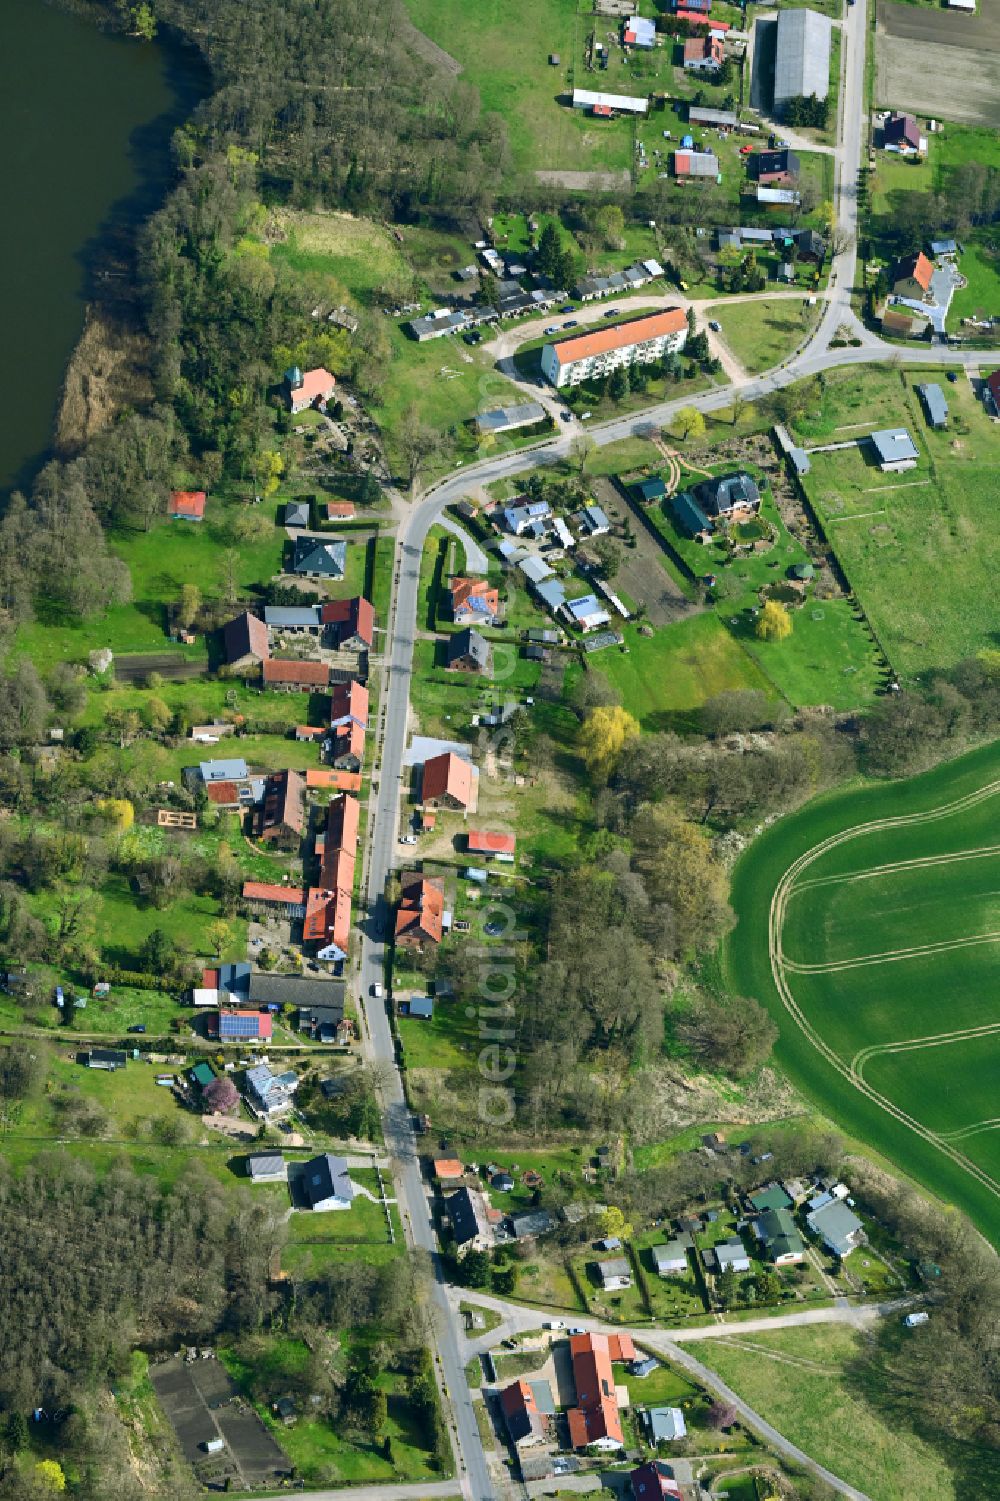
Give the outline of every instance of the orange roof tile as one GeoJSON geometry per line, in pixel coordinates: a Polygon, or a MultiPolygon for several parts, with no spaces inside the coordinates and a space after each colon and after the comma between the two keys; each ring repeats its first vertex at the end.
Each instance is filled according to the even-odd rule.
{"type": "Polygon", "coordinates": [[[306,785],[308,790],[323,790],[333,788],[343,791],[355,793],[361,790],[362,779],[359,773],[323,768],[313,768],[306,771],[306,785]]]}
{"type": "Polygon", "coordinates": [[[242,893],[244,899],[299,905],[305,901],[305,893],[302,888],[270,883],[248,881],[243,884],[242,893]]]}
{"type": "Polygon", "coordinates": [[[264,683],[300,684],[308,687],[326,687],[329,683],[329,667],[324,662],[310,661],[301,661],[270,658],[264,661],[262,669],[264,683]]]}
{"type": "Polygon", "coordinates": [[[200,519],[204,517],[207,497],[205,491],[172,491],[170,499],[170,515],[175,518],[190,519],[200,519]]]}
{"type": "Polygon", "coordinates": [[[304,372],[301,386],[295,389],[294,395],[298,398],[313,401],[327,394],[336,384],[335,377],[324,368],[321,367],[304,372]]]}
{"type": "Polygon", "coordinates": [[[330,718],[331,725],[336,725],[339,720],[351,717],[357,719],[362,725],[367,725],[370,709],[370,695],[367,687],[356,681],[345,683],[338,683],[333,686],[331,695],[330,718]]]}
{"type": "Polygon", "coordinates": [[[423,767],[421,789],[421,801],[425,803],[447,796],[467,808],[472,798],[473,769],[470,763],[453,752],[446,752],[426,760],[423,767]]]}
{"type": "Polygon", "coordinates": [[[469,851],[477,853],[514,853],[516,846],[516,836],[512,834],[481,830],[469,830],[467,838],[469,851]]]}
{"type": "Polygon", "coordinates": [[[687,328],[686,314],[682,308],[671,308],[661,312],[636,318],[598,329],[592,332],[558,341],[553,345],[559,363],[564,365],[669,334],[681,332],[687,328]]]}
{"type": "Polygon", "coordinates": [[[433,1164],[434,1175],[440,1179],[447,1179],[465,1176],[462,1163],[456,1159],[434,1159],[433,1164]]]}

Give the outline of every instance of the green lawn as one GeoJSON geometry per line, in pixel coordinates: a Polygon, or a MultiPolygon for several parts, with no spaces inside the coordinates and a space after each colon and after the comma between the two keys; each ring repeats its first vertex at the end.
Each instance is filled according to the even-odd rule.
{"type": "Polygon", "coordinates": [[[943,381],[942,372],[880,369],[829,374],[821,407],[794,424],[802,442],[840,441],[863,436],[878,426],[906,425],[917,444],[921,456],[916,468],[899,474],[882,474],[862,447],[815,455],[804,485],[844,570],[897,673],[907,677],[929,668],[949,665],[994,643],[995,623],[991,597],[998,556],[994,519],[1000,497],[995,431],[963,379],[953,385],[943,381]],[[941,382],[952,413],[948,430],[934,433],[926,425],[912,384],[925,379],[941,382]]]}
{"type": "Polygon", "coordinates": [[[809,335],[818,320],[822,305],[810,306],[804,297],[792,299],[756,299],[752,301],[718,305],[712,309],[712,317],[722,325],[722,336],[733,354],[750,374],[756,374],[784,362],[809,335]]]}
{"type": "Polygon", "coordinates": [[[902,861],[935,861],[990,844],[988,826],[1000,764],[1000,744],[995,743],[919,777],[891,784],[871,785],[819,799],[762,834],[735,868],[731,900],[739,922],[725,949],[725,972],[734,992],[755,995],[769,1007],[781,1031],[775,1055],[792,1078],[822,1109],[940,1197],[965,1209],[988,1238],[1000,1244],[1000,1163],[995,1134],[982,1125],[993,1118],[1000,1057],[993,1035],[971,1036],[967,1030],[996,1020],[993,934],[999,928],[995,858],[963,858],[871,876],[869,870],[902,861]],[[773,892],[792,863],[834,835],[838,841],[798,873],[781,925],[786,1003],[776,985],[767,939],[773,892]],[[902,815],[910,820],[897,827],[840,837],[861,825],[902,815]],[[873,963],[870,957],[940,943],[940,949],[873,963]],[[943,816],[937,811],[985,788],[987,793],[943,816]],[[882,1096],[907,1116],[898,1120],[880,1103],[882,1096]],[[808,972],[786,967],[808,963],[820,969],[808,972]],[[942,1132],[962,1133],[957,1140],[941,1141],[942,1132]],[[941,1015],[941,995],[947,994],[947,1016],[941,1015]]]}
{"type": "Polygon", "coordinates": [[[782,1434],[845,1481],[861,1488],[874,1501],[908,1501],[922,1493],[931,1493],[945,1501],[958,1501],[954,1474],[938,1450],[907,1429],[885,1420],[848,1379],[848,1367],[857,1354],[859,1335],[843,1326],[830,1325],[817,1328],[800,1328],[733,1339],[703,1341],[697,1355],[782,1434]]]}
{"type": "Polygon", "coordinates": [[[749,653],[733,637],[713,611],[708,610],[656,631],[653,637],[642,637],[635,626],[624,626],[627,653],[614,646],[592,657],[593,665],[616,685],[627,708],[636,716],[645,730],[692,727],[697,724],[697,711],[708,698],[720,692],[754,688],[772,694],[771,683],[749,653]]]}

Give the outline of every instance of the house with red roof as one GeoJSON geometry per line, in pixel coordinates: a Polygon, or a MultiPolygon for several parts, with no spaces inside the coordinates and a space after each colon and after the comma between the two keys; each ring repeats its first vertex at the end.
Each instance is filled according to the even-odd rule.
{"type": "Polygon", "coordinates": [[[375,614],[371,603],[361,595],[348,599],[326,601],[321,607],[321,620],[331,647],[358,651],[371,649],[374,641],[375,614]]]}
{"type": "Polygon", "coordinates": [[[654,1460],[630,1472],[631,1494],[635,1501],[681,1501],[681,1491],[675,1478],[673,1468],[662,1460],[654,1460]]]}
{"type": "Polygon", "coordinates": [[[934,269],[933,262],[921,251],[895,262],[889,273],[890,286],[894,295],[915,300],[922,300],[929,290],[934,269]]]}
{"type": "Polygon", "coordinates": [[[331,695],[330,716],[331,728],[337,729],[351,721],[363,729],[367,729],[370,705],[370,697],[368,687],[356,681],[334,683],[331,695]]]}
{"type": "Polygon", "coordinates": [[[352,520],[356,514],[354,502],[346,501],[328,502],[326,506],[326,516],[328,521],[339,521],[352,520]]]}
{"type": "Polygon", "coordinates": [[[205,491],[172,491],[170,496],[169,513],[171,519],[179,519],[200,522],[204,519],[207,497],[205,491]]]}
{"type": "Polygon", "coordinates": [[[305,912],[305,892],[303,888],[272,883],[248,881],[243,884],[242,891],[243,901],[251,912],[264,914],[275,912],[287,917],[303,917],[305,912]]]}
{"type": "Polygon", "coordinates": [[[475,623],[488,626],[494,625],[499,615],[500,606],[498,589],[490,587],[487,580],[462,577],[452,578],[449,590],[452,620],[458,624],[475,623]]]}
{"type": "Polygon", "coordinates": [[[515,834],[478,830],[469,830],[467,837],[467,847],[470,854],[477,854],[488,859],[493,858],[512,860],[516,850],[516,838],[515,834]]]}
{"type": "Polygon", "coordinates": [[[325,790],[335,790],[356,793],[361,790],[361,778],[359,774],[328,768],[309,768],[306,772],[306,785],[308,790],[316,791],[325,790]]]}
{"type": "Polygon", "coordinates": [[[304,691],[329,687],[330,669],[326,663],[318,661],[269,658],[262,663],[262,679],[265,687],[285,692],[304,691]]]}
{"type": "Polygon", "coordinates": [[[253,813],[254,837],[286,847],[297,846],[302,834],[304,825],[304,780],[298,772],[290,769],[268,775],[266,779],[263,797],[253,813]]]}
{"type": "Polygon", "coordinates": [[[427,878],[416,872],[405,872],[402,878],[402,893],[396,916],[396,943],[408,946],[422,946],[427,943],[439,943],[443,937],[444,885],[440,878],[427,878]]]}
{"type": "Polygon", "coordinates": [[[241,615],[230,621],[223,627],[223,648],[227,666],[237,669],[248,669],[258,666],[270,656],[268,632],[263,620],[245,610],[241,615]]]}
{"type": "Polygon", "coordinates": [[[336,383],[335,377],[328,371],[322,367],[302,372],[296,365],[285,372],[284,383],[286,400],[293,415],[325,402],[334,394],[336,383]]]}
{"type": "Polygon", "coordinates": [[[515,1448],[519,1450],[542,1442],[550,1435],[552,1421],[540,1412],[533,1388],[526,1380],[518,1379],[500,1393],[500,1403],[509,1437],[515,1448]]]}
{"type": "Polygon", "coordinates": [[[683,55],[683,66],[686,71],[707,72],[717,72],[721,70],[725,61],[724,44],[720,37],[710,34],[703,37],[691,38],[684,42],[683,55]]]}
{"type": "Polygon", "coordinates": [[[453,752],[446,752],[426,760],[422,768],[421,801],[424,806],[450,808],[457,811],[467,811],[473,802],[478,773],[470,762],[453,752]]]}
{"type": "Polygon", "coordinates": [[[577,1403],[567,1414],[571,1446],[575,1448],[595,1448],[606,1451],[616,1450],[625,1446],[612,1367],[612,1355],[608,1335],[587,1333],[570,1337],[570,1348],[577,1403]]]}

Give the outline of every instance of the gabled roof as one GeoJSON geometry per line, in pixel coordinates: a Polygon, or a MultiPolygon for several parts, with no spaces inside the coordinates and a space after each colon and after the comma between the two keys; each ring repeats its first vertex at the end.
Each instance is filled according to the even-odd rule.
{"type": "Polygon", "coordinates": [[[921,137],[918,122],[912,114],[891,114],[885,121],[883,129],[886,143],[891,144],[905,144],[915,149],[919,149],[921,137]]]}
{"type": "Polygon", "coordinates": [[[302,905],[306,899],[303,887],[294,887],[271,883],[247,881],[243,884],[242,893],[244,899],[296,905],[302,905]]]}
{"type": "Polygon", "coordinates": [[[357,637],[370,649],[374,639],[375,613],[372,605],[363,595],[350,598],[328,601],[323,604],[321,614],[323,624],[337,626],[337,640],[341,642],[357,637]]]}
{"type": "Polygon", "coordinates": [[[499,610],[499,590],[491,587],[486,580],[463,577],[453,578],[450,587],[451,611],[456,615],[461,609],[483,616],[496,616],[499,610]]]}
{"type": "Polygon", "coordinates": [[[925,292],[929,289],[934,269],[933,262],[921,251],[895,262],[888,276],[892,285],[900,281],[914,279],[925,292]]]}
{"type": "Polygon", "coordinates": [[[290,684],[305,687],[325,687],[329,685],[330,668],[327,664],[321,661],[291,660],[271,658],[264,661],[262,669],[262,677],[264,684],[290,684]]]}
{"type": "Polygon", "coordinates": [[[468,807],[472,799],[474,783],[474,770],[471,764],[451,751],[425,760],[422,773],[421,800],[425,802],[446,796],[453,798],[464,807],[468,807]]]}
{"type": "Polygon", "coordinates": [[[446,1198],[445,1209],[451,1223],[456,1243],[460,1246],[486,1233],[487,1227],[484,1219],[481,1196],[466,1186],[446,1198]]]}
{"type": "Polygon", "coordinates": [[[324,1153],[310,1160],[303,1170],[302,1181],[305,1194],[311,1206],[334,1197],[350,1202],[354,1196],[354,1187],[350,1178],[346,1159],[329,1153],[324,1153]]]}
{"type": "Polygon", "coordinates": [[[748,174],[758,179],[772,174],[787,174],[796,178],[800,170],[800,161],[798,156],[790,147],[772,150],[764,150],[753,153],[747,160],[748,174]]]}
{"type": "Polygon", "coordinates": [[[265,661],[269,655],[269,646],[267,630],[263,621],[256,616],[246,611],[226,624],[223,630],[223,648],[227,663],[233,663],[251,654],[265,661]]]}
{"type": "Polygon", "coordinates": [[[467,837],[468,850],[472,853],[505,853],[514,854],[516,847],[516,838],[514,834],[481,830],[469,830],[467,837]]]}
{"type": "MultiPolygon", "coordinates": [[[[630,1472],[631,1492],[636,1501],[669,1501],[680,1501],[681,1493],[672,1468],[661,1460],[654,1460],[630,1472]]],[[[651,1420],[654,1412],[679,1411],[675,1409],[653,1409],[650,1415],[651,1420]]],[[[681,1428],[684,1432],[683,1416],[681,1414],[681,1428]]]]}
{"type": "Polygon", "coordinates": [[[500,1403],[510,1438],[515,1445],[532,1436],[541,1436],[544,1426],[531,1386],[521,1378],[500,1392],[500,1403]]]}
{"type": "Polygon", "coordinates": [[[426,940],[439,943],[443,936],[444,893],[442,880],[423,877],[415,872],[409,872],[403,878],[403,889],[400,903],[396,916],[396,938],[404,942],[418,942],[426,940]]]}
{"type": "Polygon", "coordinates": [[[460,1159],[451,1159],[443,1158],[433,1160],[433,1169],[435,1177],[442,1180],[464,1177],[464,1169],[460,1159]]]}
{"type": "Polygon", "coordinates": [[[362,779],[359,773],[332,768],[309,768],[306,772],[306,789],[319,790],[334,789],[353,792],[360,792],[362,779]]]}
{"type": "Polygon", "coordinates": [[[480,670],[485,671],[489,665],[490,651],[488,642],[473,629],[467,628],[450,637],[447,646],[447,661],[449,666],[466,658],[471,659],[480,670]]]}
{"type": "Polygon", "coordinates": [[[343,578],[346,567],[347,542],[341,541],[324,541],[318,538],[300,535],[294,538],[291,568],[291,572],[314,574],[334,579],[343,578]]]}
{"type": "Polygon", "coordinates": [[[687,331],[686,313],[680,308],[670,308],[658,313],[650,314],[606,326],[584,334],[556,341],[552,346],[558,363],[564,365],[657,338],[687,331]]]}
{"type": "Polygon", "coordinates": [[[256,971],[251,976],[249,991],[250,1003],[279,1006],[289,1003],[298,1007],[311,1004],[344,1006],[345,986],[342,980],[315,979],[300,975],[284,974],[273,974],[256,971]]]}
{"type": "Polygon", "coordinates": [[[272,830],[286,828],[297,834],[301,833],[304,823],[304,800],[305,784],[300,774],[293,770],[287,769],[268,776],[265,783],[264,796],[259,807],[255,821],[258,836],[265,835],[272,830]]]}
{"type": "MultiPolygon", "coordinates": [[[[336,384],[335,377],[322,366],[302,373],[297,371],[301,378],[294,383],[288,381],[289,386],[296,396],[311,402],[327,394],[336,384]]],[[[286,382],[290,372],[286,372],[286,382]]]]}
{"type": "Polygon", "coordinates": [[[567,1413],[573,1447],[583,1447],[605,1438],[620,1444],[624,1442],[616,1394],[608,1337],[601,1334],[584,1334],[570,1337],[570,1349],[578,1405],[567,1413]]]}
{"type": "Polygon", "coordinates": [[[350,719],[334,727],[333,732],[333,755],[335,760],[351,756],[360,764],[364,757],[365,743],[365,730],[356,720],[350,719]]]}
{"type": "Polygon", "coordinates": [[[207,497],[205,491],[171,491],[169,514],[175,518],[200,520],[204,518],[207,497]]]}

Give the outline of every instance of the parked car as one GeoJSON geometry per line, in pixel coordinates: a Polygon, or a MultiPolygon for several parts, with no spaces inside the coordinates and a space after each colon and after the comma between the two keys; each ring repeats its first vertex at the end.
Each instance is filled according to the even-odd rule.
{"type": "Polygon", "coordinates": [[[619,309],[613,307],[605,311],[603,315],[606,318],[614,317],[619,315],[620,311],[619,309]]]}
{"type": "Polygon", "coordinates": [[[550,1330],[561,1330],[565,1328],[564,1321],[558,1319],[547,1321],[543,1324],[543,1328],[550,1330]]]}
{"type": "Polygon", "coordinates": [[[128,1028],[128,1032],[136,1034],[145,1034],[147,1029],[145,1024],[134,1024],[128,1028]]]}
{"type": "Polygon", "coordinates": [[[402,845],[406,845],[411,846],[416,844],[417,840],[415,834],[407,834],[400,836],[399,843],[402,845]]]}
{"type": "Polygon", "coordinates": [[[549,325],[544,330],[544,335],[550,335],[559,331],[559,325],[549,325]]]}
{"type": "Polygon", "coordinates": [[[566,313],[575,311],[574,304],[570,303],[570,304],[565,305],[559,309],[560,313],[566,313]]]}
{"type": "Polygon", "coordinates": [[[739,155],[744,156],[751,154],[753,148],[749,145],[745,145],[739,148],[739,155]]]}
{"type": "Polygon", "coordinates": [[[721,332],[721,324],[715,320],[710,320],[708,327],[714,332],[721,332]]]}
{"type": "Polygon", "coordinates": [[[947,374],[947,380],[951,383],[956,383],[958,379],[957,373],[953,371],[949,371],[947,374]]]}
{"type": "Polygon", "coordinates": [[[578,320],[572,319],[567,321],[561,326],[565,329],[572,328],[578,326],[578,320]]]}
{"type": "Polygon", "coordinates": [[[372,997],[377,999],[382,998],[384,992],[382,984],[375,982],[370,986],[370,992],[372,997]]]}

